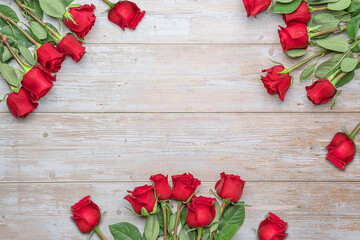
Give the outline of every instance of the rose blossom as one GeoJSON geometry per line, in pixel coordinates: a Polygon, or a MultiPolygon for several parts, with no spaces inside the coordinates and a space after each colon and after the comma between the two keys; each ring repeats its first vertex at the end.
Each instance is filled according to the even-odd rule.
{"type": "Polygon", "coordinates": [[[143,208],[149,213],[151,213],[154,209],[156,203],[156,199],[154,193],[154,187],[150,185],[145,185],[143,186],[136,187],[133,191],[128,191],[129,195],[125,196],[124,200],[125,199],[130,202],[134,210],[137,214],[141,214],[142,207],[143,208]]]}
{"type": "Polygon", "coordinates": [[[306,86],[305,88],[307,92],[307,96],[309,100],[313,102],[314,105],[318,105],[330,101],[335,95],[337,91],[337,90],[329,80],[325,78],[321,79],[319,79],[314,82],[311,86],[306,86]]]}
{"type": "Polygon", "coordinates": [[[71,210],[74,216],[70,217],[76,223],[78,227],[81,232],[86,233],[91,232],[98,224],[100,220],[101,216],[100,210],[98,206],[92,201],[90,200],[90,196],[87,196],[71,207],[71,210]]]}
{"type": "Polygon", "coordinates": [[[173,184],[172,193],[173,196],[176,200],[185,202],[186,201],[194,194],[196,189],[201,183],[198,179],[194,178],[195,177],[191,174],[189,173],[185,173],[181,175],[176,175],[172,176],[172,180],[173,184]]]}
{"type": "Polygon", "coordinates": [[[91,5],[86,4],[77,7],[73,7],[68,10],[69,13],[73,19],[76,23],[76,25],[74,22],[67,18],[64,19],[64,24],[73,32],[80,38],[84,39],[84,38],[88,33],[91,29],[95,23],[96,17],[94,14],[94,11],[95,7],[92,3],[91,5]]]}
{"type": "Polygon", "coordinates": [[[243,190],[245,183],[245,181],[241,180],[239,176],[231,174],[225,174],[224,172],[220,174],[221,178],[216,184],[215,186],[216,192],[218,196],[224,199],[231,199],[231,202],[236,202],[240,200],[243,190]]]}
{"type": "Polygon", "coordinates": [[[294,21],[300,23],[305,23],[309,22],[311,15],[311,11],[310,13],[309,7],[307,2],[303,1],[300,5],[294,12],[287,14],[283,14],[283,18],[286,24],[287,24],[292,21],[294,21]]]}
{"type": "Polygon", "coordinates": [[[330,144],[325,148],[329,150],[326,156],[326,159],[333,163],[334,165],[343,170],[344,170],[346,165],[352,161],[354,157],[356,152],[356,148],[354,143],[345,133],[340,132],[336,133],[330,144]]]}
{"type": "Polygon", "coordinates": [[[286,94],[291,85],[291,80],[292,78],[289,73],[283,74],[280,73],[285,69],[284,66],[280,65],[276,65],[269,69],[262,70],[262,72],[266,72],[267,74],[266,76],[262,76],[261,79],[268,93],[272,95],[276,93],[280,94],[279,95],[279,98],[283,101],[286,94]]]}
{"type": "Polygon", "coordinates": [[[140,21],[141,21],[145,14],[145,11],[141,11],[138,6],[134,3],[130,1],[120,1],[113,6],[109,12],[108,17],[109,20],[119,26],[120,26],[124,31],[126,27],[132,30],[136,30],[135,29],[140,21]]]}
{"type": "Polygon", "coordinates": [[[247,12],[247,17],[249,17],[251,15],[253,15],[255,18],[258,13],[263,11],[267,9],[270,5],[271,4],[271,0],[243,0],[244,6],[247,12]]]}
{"type": "Polygon", "coordinates": [[[260,223],[260,225],[258,231],[259,240],[282,240],[289,234],[285,233],[287,227],[287,223],[282,220],[277,216],[274,214],[269,212],[268,217],[260,223]]]}
{"type": "Polygon", "coordinates": [[[280,28],[278,31],[282,48],[284,52],[294,49],[305,49],[308,47],[309,41],[309,37],[306,24],[294,22],[290,22],[287,26],[286,28],[279,26],[280,28]]]}
{"type": "Polygon", "coordinates": [[[188,209],[187,212],[186,222],[191,228],[195,228],[204,227],[208,225],[212,222],[215,217],[216,213],[214,202],[216,202],[216,198],[209,198],[200,196],[198,197],[194,196],[191,200],[192,201],[187,204],[188,209]]]}
{"type": "Polygon", "coordinates": [[[71,34],[67,34],[58,44],[57,46],[59,51],[71,57],[74,61],[79,62],[82,58],[85,53],[85,47],[82,46],[82,43],[71,34]]]}
{"type": "Polygon", "coordinates": [[[59,52],[56,47],[55,47],[49,42],[46,43],[41,45],[36,51],[37,56],[37,60],[40,64],[51,72],[55,73],[59,71],[63,62],[66,58],[65,54],[59,52]]]}
{"type": "Polygon", "coordinates": [[[157,196],[159,200],[170,200],[172,195],[171,192],[171,190],[168,181],[168,176],[164,176],[163,174],[157,174],[150,177],[150,180],[154,182],[155,190],[157,196]]]}
{"type": "Polygon", "coordinates": [[[7,98],[7,104],[10,111],[15,117],[20,118],[25,118],[28,114],[32,112],[37,108],[38,104],[32,100],[27,92],[22,88],[21,88],[18,93],[12,92],[7,98]]]}

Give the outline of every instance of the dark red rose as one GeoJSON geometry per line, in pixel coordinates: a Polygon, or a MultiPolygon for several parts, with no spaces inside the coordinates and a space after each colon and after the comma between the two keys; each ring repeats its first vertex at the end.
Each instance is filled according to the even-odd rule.
{"type": "Polygon", "coordinates": [[[191,200],[192,201],[187,204],[188,209],[187,212],[186,222],[191,228],[195,228],[204,227],[208,225],[214,220],[216,213],[214,202],[216,202],[216,198],[209,198],[200,196],[198,197],[194,196],[191,200]]]}
{"type": "Polygon", "coordinates": [[[307,92],[307,95],[308,99],[314,103],[314,105],[318,105],[330,101],[335,95],[337,91],[337,90],[329,80],[325,78],[321,79],[319,79],[314,82],[311,86],[306,86],[305,88],[307,92]]]}
{"type": "Polygon", "coordinates": [[[81,232],[86,233],[91,232],[98,224],[100,220],[101,216],[100,210],[98,206],[92,201],[90,200],[90,196],[87,196],[71,207],[71,210],[74,216],[70,217],[76,223],[78,227],[81,232]]]}
{"type": "Polygon", "coordinates": [[[217,195],[224,199],[231,199],[231,202],[235,202],[239,201],[243,192],[244,184],[245,186],[245,181],[241,180],[239,176],[231,174],[225,174],[224,172],[220,174],[221,178],[216,184],[215,187],[217,195]]]}
{"type": "Polygon", "coordinates": [[[330,144],[325,148],[329,150],[326,156],[326,159],[333,163],[334,165],[343,170],[345,170],[345,166],[352,161],[354,157],[356,152],[356,148],[354,143],[345,133],[339,132],[338,131],[330,143],[330,144]]]}
{"type": "Polygon", "coordinates": [[[261,79],[268,93],[272,95],[276,93],[279,94],[279,98],[283,101],[286,94],[291,85],[291,80],[292,78],[288,73],[284,74],[279,73],[281,72],[285,69],[284,66],[280,65],[276,65],[269,69],[262,70],[262,72],[266,72],[267,74],[266,76],[262,76],[261,79]]]}
{"type": "Polygon", "coordinates": [[[94,11],[95,7],[92,3],[91,5],[86,4],[77,7],[73,7],[68,11],[72,17],[76,24],[74,22],[67,18],[64,19],[64,24],[73,32],[80,38],[84,39],[84,38],[88,33],[91,29],[95,23],[96,17],[94,14],[94,11]]]}
{"type": "Polygon", "coordinates": [[[82,43],[71,34],[67,34],[58,44],[57,46],[59,51],[71,57],[74,61],[79,62],[82,58],[85,53],[85,47],[82,46],[82,43]]]}
{"type": "Polygon", "coordinates": [[[136,4],[130,1],[120,1],[109,11],[108,18],[109,20],[119,26],[120,26],[124,31],[126,27],[132,30],[136,30],[135,29],[140,21],[141,21],[145,14],[145,11],[141,11],[136,4]]]}
{"type": "Polygon", "coordinates": [[[144,208],[146,209],[148,213],[154,212],[153,211],[156,203],[156,199],[154,193],[154,187],[150,185],[146,185],[137,187],[132,191],[128,191],[129,195],[128,195],[123,199],[125,199],[130,202],[134,210],[137,214],[141,214],[141,209],[144,208]]]}
{"type": "Polygon", "coordinates": [[[266,219],[261,222],[258,231],[259,240],[282,240],[289,234],[285,233],[287,227],[287,223],[280,219],[279,217],[272,213],[269,213],[269,215],[266,219]]]}
{"type": "Polygon", "coordinates": [[[271,4],[271,0],[243,0],[244,5],[247,12],[247,17],[249,17],[251,15],[253,15],[255,18],[258,13],[263,11],[267,9],[270,5],[271,4]]]}
{"type": "Polygon", "coordinates": [[[157,174],[150,177],[150,180],[154,182],[155,190],[157,196],[159,200],[170,200],[172,195],[171,192],[171,190],[168,181],[168,176],[164,176],[163,174],[157,174]]]}
{"type": "Polygon", "coordinates": [[[185,173],[181,175],[176,175],[172,176],[172,181],[173,185],[172,192],[173,196],[176,200],[185,202],[186,201],[193,195],[196,189],[201,183],[198,179],[194,178],[195,177],[191,174],[189,173],[185,173]]]}
{"type": "Polygon", "coordinates": [[[284,53],[285,52],[292,49],[305,49],[308,47],[308,43],[309,37],[306,24],[294,22],[290,22],[287,26],[286,28],[279,26],[281,28],[278,31],[282,48],[283,48],[284,53]]]}
{"type": "Polygon", "coordinates": [[[43,66],[51,72],[58,72],[61,68],[62,62],[66,59],[66,55],[62,53],[59,52],[56,47],[54,47],[49,41],[48,43],[42,44],[36,51],[37,57],[37,61],[43,66]]]}
{"type": "Polygon", "coordinates": [[[23,88],[28,91],[32,99],[37,101],[49,92],[53,85],[53,81],[57,80],[56,79],[56,76],[51,75],[49,71],[42,66],[40,65],[36,65],[29,71],[23,76],[23,79],[21,83],[23,88]]]}
{"type": "Polygon", "coordinates": [[[311,14],[310,9],[309,11],[308,3],[304,1],[300,4],[300,5],[294,12],[287,14],[283,14],[283,18],[286,23],[287,24],[292,21],[298,22],[301,23],[306,23],[310,20],[311,14]]]}
{"type": "Polygon", "coordinates": [[[32,100],[27,92],[22,88],[21,88],[18,93],[12,92],[7,98],[7,104],[10,111],[15,117],[20,118],[25,118],[28,114],[32,112],[37,108],[38,104],[32,100]]]}

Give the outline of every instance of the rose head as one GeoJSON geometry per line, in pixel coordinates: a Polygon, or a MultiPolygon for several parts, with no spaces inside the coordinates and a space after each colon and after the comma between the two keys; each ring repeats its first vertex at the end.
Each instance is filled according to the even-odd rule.
{"type": "Polygon", "coordinates": [[[54,82],[56,80],[56,76],[52,76],[49,71],[42,66],[40,65],[36,65],[29,71],[23,76],[23,79],[21,83],[23,88],[29,93],[32,99],[37,101],[49,92],[53,85],[53,80],[54,82]]]}
{"type": "Polygon", "coordinates": [[[287,227],[287,223],[280,219],[279,217],[272,213],[269,213],[269,215],[266,219],[261,222],[258,231],[259,240],[282,240],[289,234],[285,233],[287,227]]]}
{"type": "Polygon", "coordinates": [[[225,174],[224,172],[220,174],[221,178],[216,184],[215,186],[216,192],[218,196],[224,199],[231,199],[231,202],[236,202],[240,200],[243,190],[245,183],[245,181],[241,180],[239,176],[231,174],[225,174]]]}
{"type": "Polygon", "coordinates": [[[159,200],[170,200],[172,195],[171,192],[171,190],[168,181],[168,176],[164,176],[163,174],[157,174],[150,177],[150,180],[154,182],[155,190],[157,196],[159,200]]]}
{"type": "Polygon", "coordinates": [[[247,17],[249,17],[251,15],[255,17],[258,13],[263,11],[267,9],[270,5],[271,4],[271,0],[243,0],[244,5],[247,12],[247,17]]]}
{"type": "Polygon", "coordinates": [[[308,43],[309,37],[306,24],[294,22],[290,22],[287,26],[286,28],[279,26],[281,28],[278,31],[282,48],[283,48],[284,53],[285,52],[292,49],[305,49],[308,47],[308,43]]]}
{"type": "Polygon", "coordinates": [[[85,35],[86,36],[93,26],[95,22],[96,18],[94,14],[94,11],[95,7],[92,3],[91,5],[86,4],[76,7],[74,7],[70,8],[69,12],[76,24],[72,21],[69,19],[65,18],[64,20],[64,24],[73,32],[80,38],[84,39],[85,35]]]}
{"type": "Polygon", "coordinates": [[[65,54],[59,52],[56,47],[55,47],[49,42],[46,43],[41,45],[36,51],[37,56],[37,60],[40,64],[51,72],[57,73],[61,68],[61,64],[66,58],[65,54]]]}
{"type": "Polygon", "coordinates": [[[330,101],[335,95],[337,91],[337,90],[333,85],[328,79],[324,78],[325,79],[319,79],[314,82],[311,86],[306,86],[305,88],[307,92],[307,96],[310,101],[312,101],[315,106],[330,101]]]}
{"type": "Polygon", "coordinates": [[[12,92],[7,98],[7,104],[10,111],[15,117],[20,118],[20,117],[25,118],[28,114],[32,112],[37,108],[38,104],[32,100],[27,92],[22,88],[21,88],[18,93],[12,92]]]}
{"type": "Polygon", "coordinates": [[[100,220],[101,216],[100,210],[98,206],[93,202],[90,200],[90,196],[87,196],[71,207],[71,210],[74,216],[70,217],[76,223],[78,227],[81,232],[86,233],[91,232],[98,224],[100,220]]]}
{"type": "Polygon", "coordinates": [[[212,222],[215,217],[216,213],[214,202],[216,202],[216,198],[209,198],[200,196],[198,197],[194,196],[191,200],[187,205],[188,208],[187,211],[186,223],[192,228],[204,227],[208,225],[212,222]]]}
{"type": "Polygon", "coordinates": [[[154,212],[153,211],[156,203],[156,199],[154,194],[154,190],[153,186],[149,185],[146,185],[137,187],[132,191],[128,191],[129,195],[125,196],[124,200],[125,199],[130,202],[133,208],[136,213],[141,215],[142,213],[141,211],[143,207],[148,213],[154,212]]]}
{"type": "Polygon", "coordinates": [[[262,71],[262,72],[266,72],[268,74],[266,76],[262,76],[261,79],[268,93],[272,95],[276,93],[279,94],[279,98],[283,101],[286,94],[291,85],[291,81],[292,77],[288,74],[290,73],[282,74],[280,73],[285,69],[284,66],[280,65],[276,65],[269,69],[263,70],[262,71]]]}
{"type": "Polygon", "coordinates": [[[71,57],[74,61],[79,62],[82,58],[85,53],[85,47],[83,47],[81,42],[75,37],[71,34],[67,34],[58,44],[57,47],[60,52],[65,54],[71,57]]]}
{"type": "Polygon", "coordinates": [[[344,170],[346,165],[353,160],[354,157],[356,152],[356,148],[354,143],[345,133],[340,132],[336,133],[330,144],[325,148],[329,150],[326,156],[326,159],[333,163],[334,165],[343,170],[344,170]]]}
{"type": "Polygon", "coordinates": [[[109,20],[119,26],[120,26],[124,31],[126,27],[132,30],[136,30],[135,29],[140,21],[141,21],[145,14],[145,11],[141,11],[136,4],[130,1],[120,1],[109,11],[108,18],[109,20]]]}
{"type": "Polygon", "coordinates": [[[310,20],[311,14],[309,7],[307,2],[303,1],[300,5],[294,12],[287,14],[283,14],[283,19],[287,25],[290,21],[294,21],[300,23],[306,23],[310,20]]]}
{"type": "Polygon", "coordinates": [[[185,173],[181,175],[176,175],[172,176],[172,184],[173,182],[172,194],[173,196],[176,200],[185,202],[186,201],[193,195],[196,189],[201,183],[198,179],[194,178],[195,177],[191,174],[189,173],[185,173]]]}

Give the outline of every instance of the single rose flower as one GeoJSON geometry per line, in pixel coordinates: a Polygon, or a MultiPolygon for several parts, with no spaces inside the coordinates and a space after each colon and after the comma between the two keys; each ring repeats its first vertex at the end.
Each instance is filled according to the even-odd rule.
{"type": "Polygon", "coordinates": [[[71,7],[68,11],[72,18],[76,23],[76,24],[71,20],[69,18],[65,18],[64,20],[64,24],[73,32],[80,38],[84,39],[84,38],[89,32],[93,26],[96,20],[96,16],[94,15],[94,11],[95,7],[92,3],[91,5],[85,4],[86,5],[82,5],[75,7],[71,7]]]}
{"type": "Polygon", "coordinates": [[[247,12],[247,17],[251,17],[249,16],[251,15],[255,17],[258,13],[263,11],[267,9],[270,5],[271,4],[271,0],[243,0],[244,6],[247,12]]]}
{"type": "Polygon", "coordinates": [[[100,210],[98,206],[92,201],[90,200],[90,196],[86,196],[81,200],[77,203],[71,207],[71,212],[72,210],[73,216],[70,218],[76,223],[78,227],[81,232],[86,233],[91,232],[98,224],[100,220],[101,216],[100,210]]]}
{"type": "Polygon", "coordinates": [[[326,156],[326,159],[333,163],[334,165],[343,170],[345,170],[345,166],[352,161],[355,155],[356,151],[355,143],[344,133],[340,132],[337,132],[334,137],[330,143],[330,144],[325,148],[329,150],[326,156]]]}
{"type": "Polygon", "coordinates": [[[75,37],[72,34],[68,34],[58,43],[57,47],[59,51],[71,57],[74,61],[79,62],[82,58],[85,53],[85,47],[83,47],[81,42],[75,37]]]}
{"type": "Polygon", "coordinates": [[[199,196],[200,197],[195,196],[190,200],[192,201],[187,204],[188,210],[187,209],[186,223],[192,228],[197,228],[204,227],[208,225],[214,220],[216,213],[216,212],[214,204],[217,200],[214,198],[210,198],[199,196]]]}
{"type": "Polygon", "coordinates": [[[216,192],[218,196],[224,199],[231,199],[231,202],[235,202],[239,201],[242,195],[244,186],[245,185],[245,181],[241,180],[239,176],[231,174],[225,174],[224,172],[220,174],[221,178],[216,184],[215,187],[216,192]]]}
{"type": "Polygon", "coordinates": [[[48,43],[43,44],[36,50],[37,60],[40,64],[51,72],[55,73],[59,71],[63,62],[66,58],[65,54],[59,52],[56,47],[54,47],[50,42],[46,42],[48,43]]]}
{"type": "Polygon", "coordinates": [[[292,21],[298,22],[299,23],[303,23],[305,24],[309,22],[311,15],[311,13],[309,9],[308,3],[304,1],[302,1],[302,2],[298,8],[293,12],[288,14],[283,14],[283,19],[285,22],[287,24],[292,21]]]}
{"type": "Polygon", "coordinates": [[[42,66],[40,65],[36,65],[23,76],[23,79],[21,83],[23,88],[29,93],[33,100],[38,100],[44,96],[49,92],[53,85],[53,81],[57,80],[56,79],[56,76],[51,75],[49,71],[42,66]]]}
{"type": "Polygon", "coordinates": [[[141,215],[141,209],[143,208],[149,213],[153,212],[156,203],[156,199],[154,193],[154,187],[150,185],[146,185],[137,187],[132,191],[128,191],[129,195],[128,195],[123,199],[125,199],[130,202],[133,208],[136,213],[141,215]]]}
{"type": "Polygon", "coordinates": [[[287,223],[280,219],[279,217],[272,213],[269,213],[267,218],[261,222],[258,231],[259,240],[282,240],[289,234],[285,233],[287,227],[287,223]]]}
{"type": "Polygon", "coordinates": [[[32,112],[37,108],[38,104],[32,100],[29,94],[22,88],[21,88],[18,93],[12,92],[7,98],[7,104],[10,111],[16,118],[25,118],[28,114],[32,112]]]}
{"type": "Polygon", "coordinates": [[[144,16],[145,15],[145,11],[141,11],[136,4],[130,1],[121,1],[117,3],[110,9],[108,16],[109,20],[122,28],[124,31],[126,27],[132,30],[136,30],[135,29],[144,16]]]}
{"type": "Polygon", "coordinates": [[[305,87],[305,88],[307,92],[307,96],[310,101],[312,101],[315,106],[330,101],[335,95],[337,91],[337,90],[329,80],[325,78],[321,79],[319,79],[315,81],[312,85],[308,86],[305,87]]]}
{"type": "Polygon", "coordinates": [[[309,41],[309,37],[306,24],[294,22],[290,22],[287,26],[286,28],[279,26],[280,28],[278,31],[282,48],[283,48],[284,53],[285,52],[292,49],[305,49],[308,47],[309,41]]]}
{"type": "Polygon", "coordinates": [[[154,182],[155,190],[157,196],[159,200],[170,200],[172,195],[171,192],[171,190],[168,181],[168,176],[164,176],[163,174],[157,174],[150,177],[150,180],[154,182]]]}
{"type": "Polygon", "coordinates": [[[172,184],[173,182],[172,194],[173,196],[176,200],[185,202],[186,201],[194,194],[196,189],[201,183],[198,179],[194,178],[195,177],[191,174],[189,173],[185,173],[181,175],[176,175],[172,176],[172,184]]]}
{"type": "Polygon", "coordinates": [[[267,74],[266,76],[262,76],[261,79],[268,93],[272,95],[276,93],[279,94],[279,98],[283,101],[286,94],[291,85],[291,80],[292,78],[289,73],[283,74],[280,73],[285,69],[284,66],[280,65],[276,65],[268,69],[262,70],[262,72],[266,72],[267,74]]]}

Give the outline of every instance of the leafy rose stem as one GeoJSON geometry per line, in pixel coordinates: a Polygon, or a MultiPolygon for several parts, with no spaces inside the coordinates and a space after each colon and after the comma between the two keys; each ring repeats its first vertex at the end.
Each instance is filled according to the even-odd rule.
{"type": "MultiPolygon", "coordinates": [[[[223,199],[220,209],[219,215],[219,219],[220,219],[226,207],[230,204],[231,200],[232,199],[223,199]]],[[[210,233],[210,240],[213,240],[215,232],[216,231],[214,231],[210,233]]]]}
{"type": "Polygon", "coordinates": [[[103,0],[104,2],[112,8],[116,5],[108,0],[103,0]]]}
{"type": "Polygon", "coordinates": [[[347,26],[345,25],[343,25],[341,29],[338,27],[327,29],[319,31],[313,33],[309,33],[309,37],[311,38],[323,35],[328,33],[332,33],[338,31],[342,31],[346,30],[347,26]]]}
{"type": "Polygon", "coordinates": [[[319,51],[312,56],[309,57],[300,62],[293,66],[289,68],[285,69],[281,72],[283,74],[290,73],[294,70],[308,62],[313,59],[319,56],[324,55],[330,52],[327,50],[321,50],[319,51]]]}
{"type": "Polygon", "coordinates": [[[202,232],[203,228],[197,228],[197,240],[201,240],[202,232]]]}
{"type": "Polygon", "coordinates": [[[102,233],[98,227],[97,225],[94,229],[94,230],[99,236],[102,240],[108,240],[106,238],[102,233]]]}
{"type": "Polygon", "coordinates": [[[178,205],[177,210],[176,218],[174,230],[174,236],[173,240],[177,240],[177,231],[180,218],[180,216],[182,205],[183,204],[182,201],[178,201],[178,205]]]}
{"type": "Polygon", "coordinates": [[[168,228],[167,223],[167,212],[166,203],[165,201],[161,201],[160,204],[163,212],[164,226],[164,240],[167,240],[168,239],[168,235],[167,228],[168,228]]]}
{"type": "Polygon", "coordinates": [[[360,123],[359,123],[349,136],[349,137],[352,141],[353,139],[356,134],[360,129],[360,123]]]}

